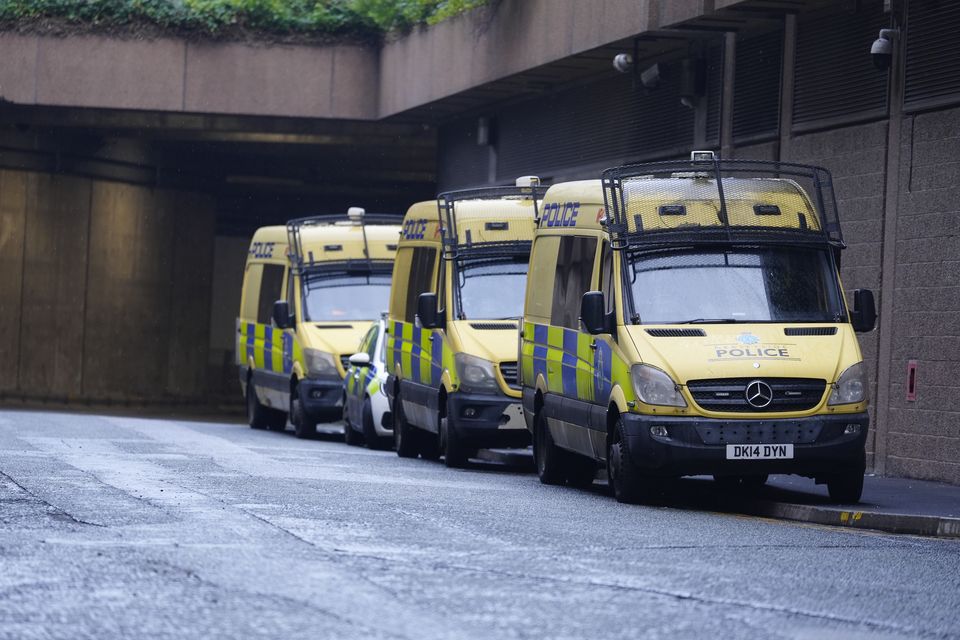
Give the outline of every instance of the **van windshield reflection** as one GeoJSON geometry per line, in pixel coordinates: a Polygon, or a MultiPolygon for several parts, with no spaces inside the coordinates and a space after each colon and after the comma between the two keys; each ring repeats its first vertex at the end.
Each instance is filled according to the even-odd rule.
{"type": "Polygon", "coordinates": [[[767,322],[839,322],[844,317],[837,278],[826,250],[783,247],[765,248],[687,249],[637,253],[630,256],[631,280],[630,285],[636,316],[633,321],[645,324],[709,324],[767,322]]]}
{"type": "Polygon", "coordinates": [[[512,256],[496,259],[489,259],[481,261],[466,261],[458,264],[459,288],[459,319],[498,319],[517,318],[522,316],[529,256],[512,256]]]}
{"type": "Polygon", "coordinates": [[[391,274],[356,274],[339,273],[335,274],[317,274],[306,278],[303,297],[306,320],[311,321],[366,320],[378,318],[388,307],[391,278],[391,274]]]}

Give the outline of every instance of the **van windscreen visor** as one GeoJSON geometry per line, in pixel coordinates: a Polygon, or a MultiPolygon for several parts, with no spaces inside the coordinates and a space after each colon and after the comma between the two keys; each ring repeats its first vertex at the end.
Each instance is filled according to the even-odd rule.
{"type": "Polygon", "coordinates": [[[363,272],[324,272],[303,275],[303,301],[306,321],[370,320],[379,317],[382,312],[388,308],[391,280],[391,273],[363,272]]]}
{"type": "Polygon", "coordinates": [[[720,323],[839,322],[845,320],[839,286],[828,250],[770,246],[758,248],[692,248],[672,250],[633,252],[627,255],[629,282],[636,322],[644,324],[720,323]]]}

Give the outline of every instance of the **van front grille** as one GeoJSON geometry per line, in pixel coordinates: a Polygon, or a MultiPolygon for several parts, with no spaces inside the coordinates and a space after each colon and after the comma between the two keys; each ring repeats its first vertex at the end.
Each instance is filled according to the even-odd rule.
{"type": "Polygon", "coordinates": [[[499,365],[500,372],[504,380],[511,389],[518,390],[521,388],[518,381],[518,366],[516,361],[510,362],[501,362],[499,365]]]}
{"type": "Polygon", "coordinates": [[[797,412],[812,409],[820,403],[826,388],[826,380],[797,378],[731,378],[727,379],[695,380],[687,382],[687,387],[697,405],[705,410],[719,412],[797,412]],[[747,401],[747,387],[755,380],[768,386],[771,396],[769,404],[765,406],[756,406],[747,401]]]}

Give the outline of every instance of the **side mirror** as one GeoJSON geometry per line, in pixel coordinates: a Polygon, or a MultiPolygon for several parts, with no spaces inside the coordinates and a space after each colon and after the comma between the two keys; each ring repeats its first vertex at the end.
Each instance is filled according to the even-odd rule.
{"type": "Polygon", "coordinates": [[[370,362],[370,356],[365,352],[359,352],[350,356],[349,363],[353,366],[360,367],[369,366],[370,362]]]}
{"type": "Polygon", "coordinates": [[[272,317],[275,325],[282,329],[292,328],[294,324],[294,319],[291,315],[288,302],[284,300],[279,300],[274,303],[272,317]]]}
{"type": "Polygon", "coordinates": [[[421,327],[430,329],[435,328],[440,328],[442,325],[442,320],[437,310],[437,294],[429,292],[427,293],[421,293],[418,298],[417,316],[418,315],[421,327]]]}
{"type": "Polygon", "coordinates": [[[586,329],[589,333],[594,335],[602,333],[608,333],[607,323],[607,319],[604,312],[604,300],[602,292],[598,291],[589,291],[584,293],[581,300],[580,315],[580,319],[586,329]]]}
{"type": "Polygon", "coordinates": [[[877,314],[874,296],[873,292],[868,289],[858,289],[853,291],[853,309],[851,313],[851,322],[853,327],[856,332],[868,332],[873,330],[876,326],[877,314]]]}

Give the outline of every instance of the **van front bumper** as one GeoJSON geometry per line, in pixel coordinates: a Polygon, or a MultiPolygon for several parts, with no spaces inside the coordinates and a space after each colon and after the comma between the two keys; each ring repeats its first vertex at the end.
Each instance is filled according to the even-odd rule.
{"type": "Polygon", "coordinates": [[[531,439],[523,420],[520,399],[498,394],[471,394],[458,392],[450,394],[448,398],[449,423],[466,445],[472,448],[521,448],[529,446],[531,439]]]}
{"type": "Polygon", "coordinates": [[[675,476],[713,474],[747,475],[752,474],[794,474],[813,476],[863,467],[863,454],[870,420],[866,413],[851,414],[814,416],[794,419],[776,419],[728,420],[697,417],[663,417],[634,414],[623,415],[628,456],[633,465],[643,473],[659,476],[675,476]],[[794,444],[794,458],[773,460],[726,460],[727,444],[794,444]],[[651,427],[664,426],[669,434],[665,437],[651,435],[651,427]],[[849,425],[858,425],[858,433],[844,433],[849,425]]]}
{"type": "Polygon", "coordinates": [[[343,384],[341,380],[333,379],[313,379],[305,378],[298,383],[299,400],[304,411],[312,418],[318,420],[328,420],[337,417],[338,411],[342,411],[343,401],[343,384]]]}

